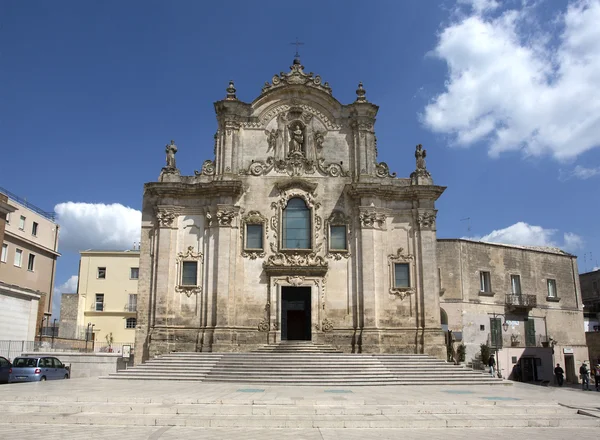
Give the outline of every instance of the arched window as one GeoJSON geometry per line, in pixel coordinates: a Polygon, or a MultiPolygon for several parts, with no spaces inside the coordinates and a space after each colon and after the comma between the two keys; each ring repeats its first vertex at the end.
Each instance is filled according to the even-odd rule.
{"type": "Polygon", "coordinates": [[[300,198],[291,198],[288,202],[286,207],[283,212],[283,244],[283,248],[288,249],[311,249],[311,228],[310,211],[305,202],[300,198]]]}
{"type": "Polygon", "coordinates": [[[446,311],[442,308],[440,308],[440,315],[441,325],[442,329],[446,332],[448,331],[448,317],[446,311]]]}

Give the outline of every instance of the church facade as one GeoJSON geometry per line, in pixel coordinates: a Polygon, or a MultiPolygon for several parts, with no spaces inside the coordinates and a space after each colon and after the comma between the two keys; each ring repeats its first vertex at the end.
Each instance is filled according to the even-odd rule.
{"type": "Polygon", "coordinates": [[[409,178],[398,178],[385,163],[377,162],[377,144],[374,128],[378,107],[368,101],[362,83],[356,91],[357,99],[349,105],[336,100],[328,83],[304,69],[297,57],[289,72],[275,75],[251,104],[238,100],[231,82],[224,99],[215,103],[218,129],[214,137],[214,160],[208,160],[191,176],[180,175],[175,159],[177,148],[173,142],[166,147],[167,163],[158,180],[144,186],[136,342],[136,363],[159,354],[174,351],[250,351],[268,343],[299,340],[329,344],[347,353],[427,353],[445,359],[446,349],[440,323],[439,281],[436,248],[436,202],[446,188],[434,184],[425,164],[425,152],[419,144],[415,150],[416,168],[409,178]]]}

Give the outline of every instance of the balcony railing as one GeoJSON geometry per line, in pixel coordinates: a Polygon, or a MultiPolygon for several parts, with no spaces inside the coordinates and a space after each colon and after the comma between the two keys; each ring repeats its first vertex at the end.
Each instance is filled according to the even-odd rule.
{"type": "Polygon", "coordinates": [[[487,338],[487,344],[490,348],[499,350],[504,347],[509,348],[511,347],[516,348],[539,347],[546,347],[550,346],[549,339],[546,335],[533,335],[529,337],[522,334],[509,334],[504,332],[495,339],[489,332],[487,338]]]}
{"type": "Polygon", "coordinates": [[[506,305],[508,306],[520,308],[531,308],[536,307],[537,303],[536,295],[511,294],[506,294],[506,305]]]}
{"type": "Polygon", "coordinates": [[[124,307],[124,311],[127,312],[133,313],[137,312],[137,304],[126,304],[124,307]]]}

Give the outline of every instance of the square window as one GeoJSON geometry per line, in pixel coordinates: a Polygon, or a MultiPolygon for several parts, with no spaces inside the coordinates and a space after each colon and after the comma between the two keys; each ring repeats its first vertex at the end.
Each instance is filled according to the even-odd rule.
{"type": "Polygon", "coordinates": [[[345,225],[340,225],[336,226],[332,225],[330,228],[330,250],[347,250],[347,240],[346,235],[347,233],[345,225]]]}
{"type": "Polygon", "coordinates": [[[24,230],[25,229],[25,225],[26,217],[24,216],[20,216],[19,224],[19,228],[20,230],[24,230]]]}
{"type": "Polygon", "coordinates": [[[491,293],[491,277],[490,272],[486,271],[480,271],[480,291],[483,292],[487,293],[491,293]]]}
{"type": "Polygon", "coordinates": [[[481,324],[480,327],[480,331],[484,331],[485,329],[485,325],[481,324]]]}
{"type": "Polygon", "coordinates": [[[3,243],[2,246],[2,248],[0,260],[1,262],[6,263],[7,261],[8,248],[8,244],[3,243]]]}
{"type": "Polygon", "coordinates": [[[406,288],[410,287],[409,264],[407,263],[394,263],[394,287],[399,288],[405,287],[406,288]]]}
{"type": "Polygon", "coordinates": [[[127,318],[126,323],[126,328],[129,329],[135,329],[137,323],[137,319],[135,318],[127,318]]]}
{"type": "Polygon", "coordinates": [[[197,262],[193,261],[184,261],[182,264],[182,276],[181,285],[188,286],[193,286],[197,285],[197,262]]]}
{"type": "Polygon", "coordinates": [[[106,267],[98,267],[97,270],[97,278],[100,279],[105,279],[106,277],[106,267]]]}
{"type": "Polygon", "coordinates": [[[137,267],[133,267],[131,268],[130,269],[130,279],[136,280],[139,279],[139,268],[137,267]]]}
{"type": "Polygon", "coordinates": [[[263,249],[263,224],[246,224],[246,240],[245,249],[263,249]]]}
{"type": "Polygon", "coordinates": [[[104,309],[104,294],[96,294],[95,299],[95,311],[103,311],[104,309]]]}
{"type": "Polygon", "coordinates": [[[30,271],[34,271],[34,269],[35,255],[30,253],[28,259],[28,270],[30,271]]]}
{"type": "Polygon", "coordinates": [[[22,263],[22,257],[23,251],[20,249],[16,249],[15,252],[14,261],[14,265],[18,267],[21,267],[22,263]]]}
{"type": "Polygon", "coordinates": [[[511,290],[513,295],[520,295],[521,293],[520,275],[511,275],[511,290]]]}

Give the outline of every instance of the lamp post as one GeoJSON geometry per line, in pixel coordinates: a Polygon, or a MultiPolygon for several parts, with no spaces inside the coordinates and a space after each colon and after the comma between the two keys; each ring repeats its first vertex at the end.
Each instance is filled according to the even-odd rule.
{"type": "Polygon", "coordinates": [[[85,342],[86,342],[85,347],[85,352],[87,353],[88,342],[89,338],[90,330],[91,323],[88,323],[86,331],[85,342]]]}
{"type": "MultiPolygon", "coordinates": [[[[501,332],[499,336],[500,341],[498,341],[498,335],[496,336],[496,340],[494,345],[496,362],[497,370],[497,374],[498,378],[502,378],[501,369],[498,356],[499,344],[502,349],[502,336],[501,332]]],[[[501,314],[496,314],[496,312],[493,312],[494,323],[497,317],[504,316],[504,323],[502,324],[502,328],[505,333],[508,331],[509,325],[506,321],[505,315],[501,314]]],[[[493,335],[493,330],[492,333],[493,335]]]]}
{"type": "Polygon", "coordinates": [[[54,348],[54,342],[56,331],[56,323],[57,319],[55,318],[53,321],[53,327],[52,334],[51,347],[54,348]]]}
{"type": "Polygon", "coordinates": [[[42,319],[40,327],[39,340],[41,344],[42,341],[43,331],[44,321],[48,318],[44,316],[42,319]]]}
{"type": "Polygon", "coordinates": [[[92,352],[94,352],[95,345],[95,341],[94,328],[95,324],[92,323],[91,325],[91,329],[92,345],[92,352]]]}

